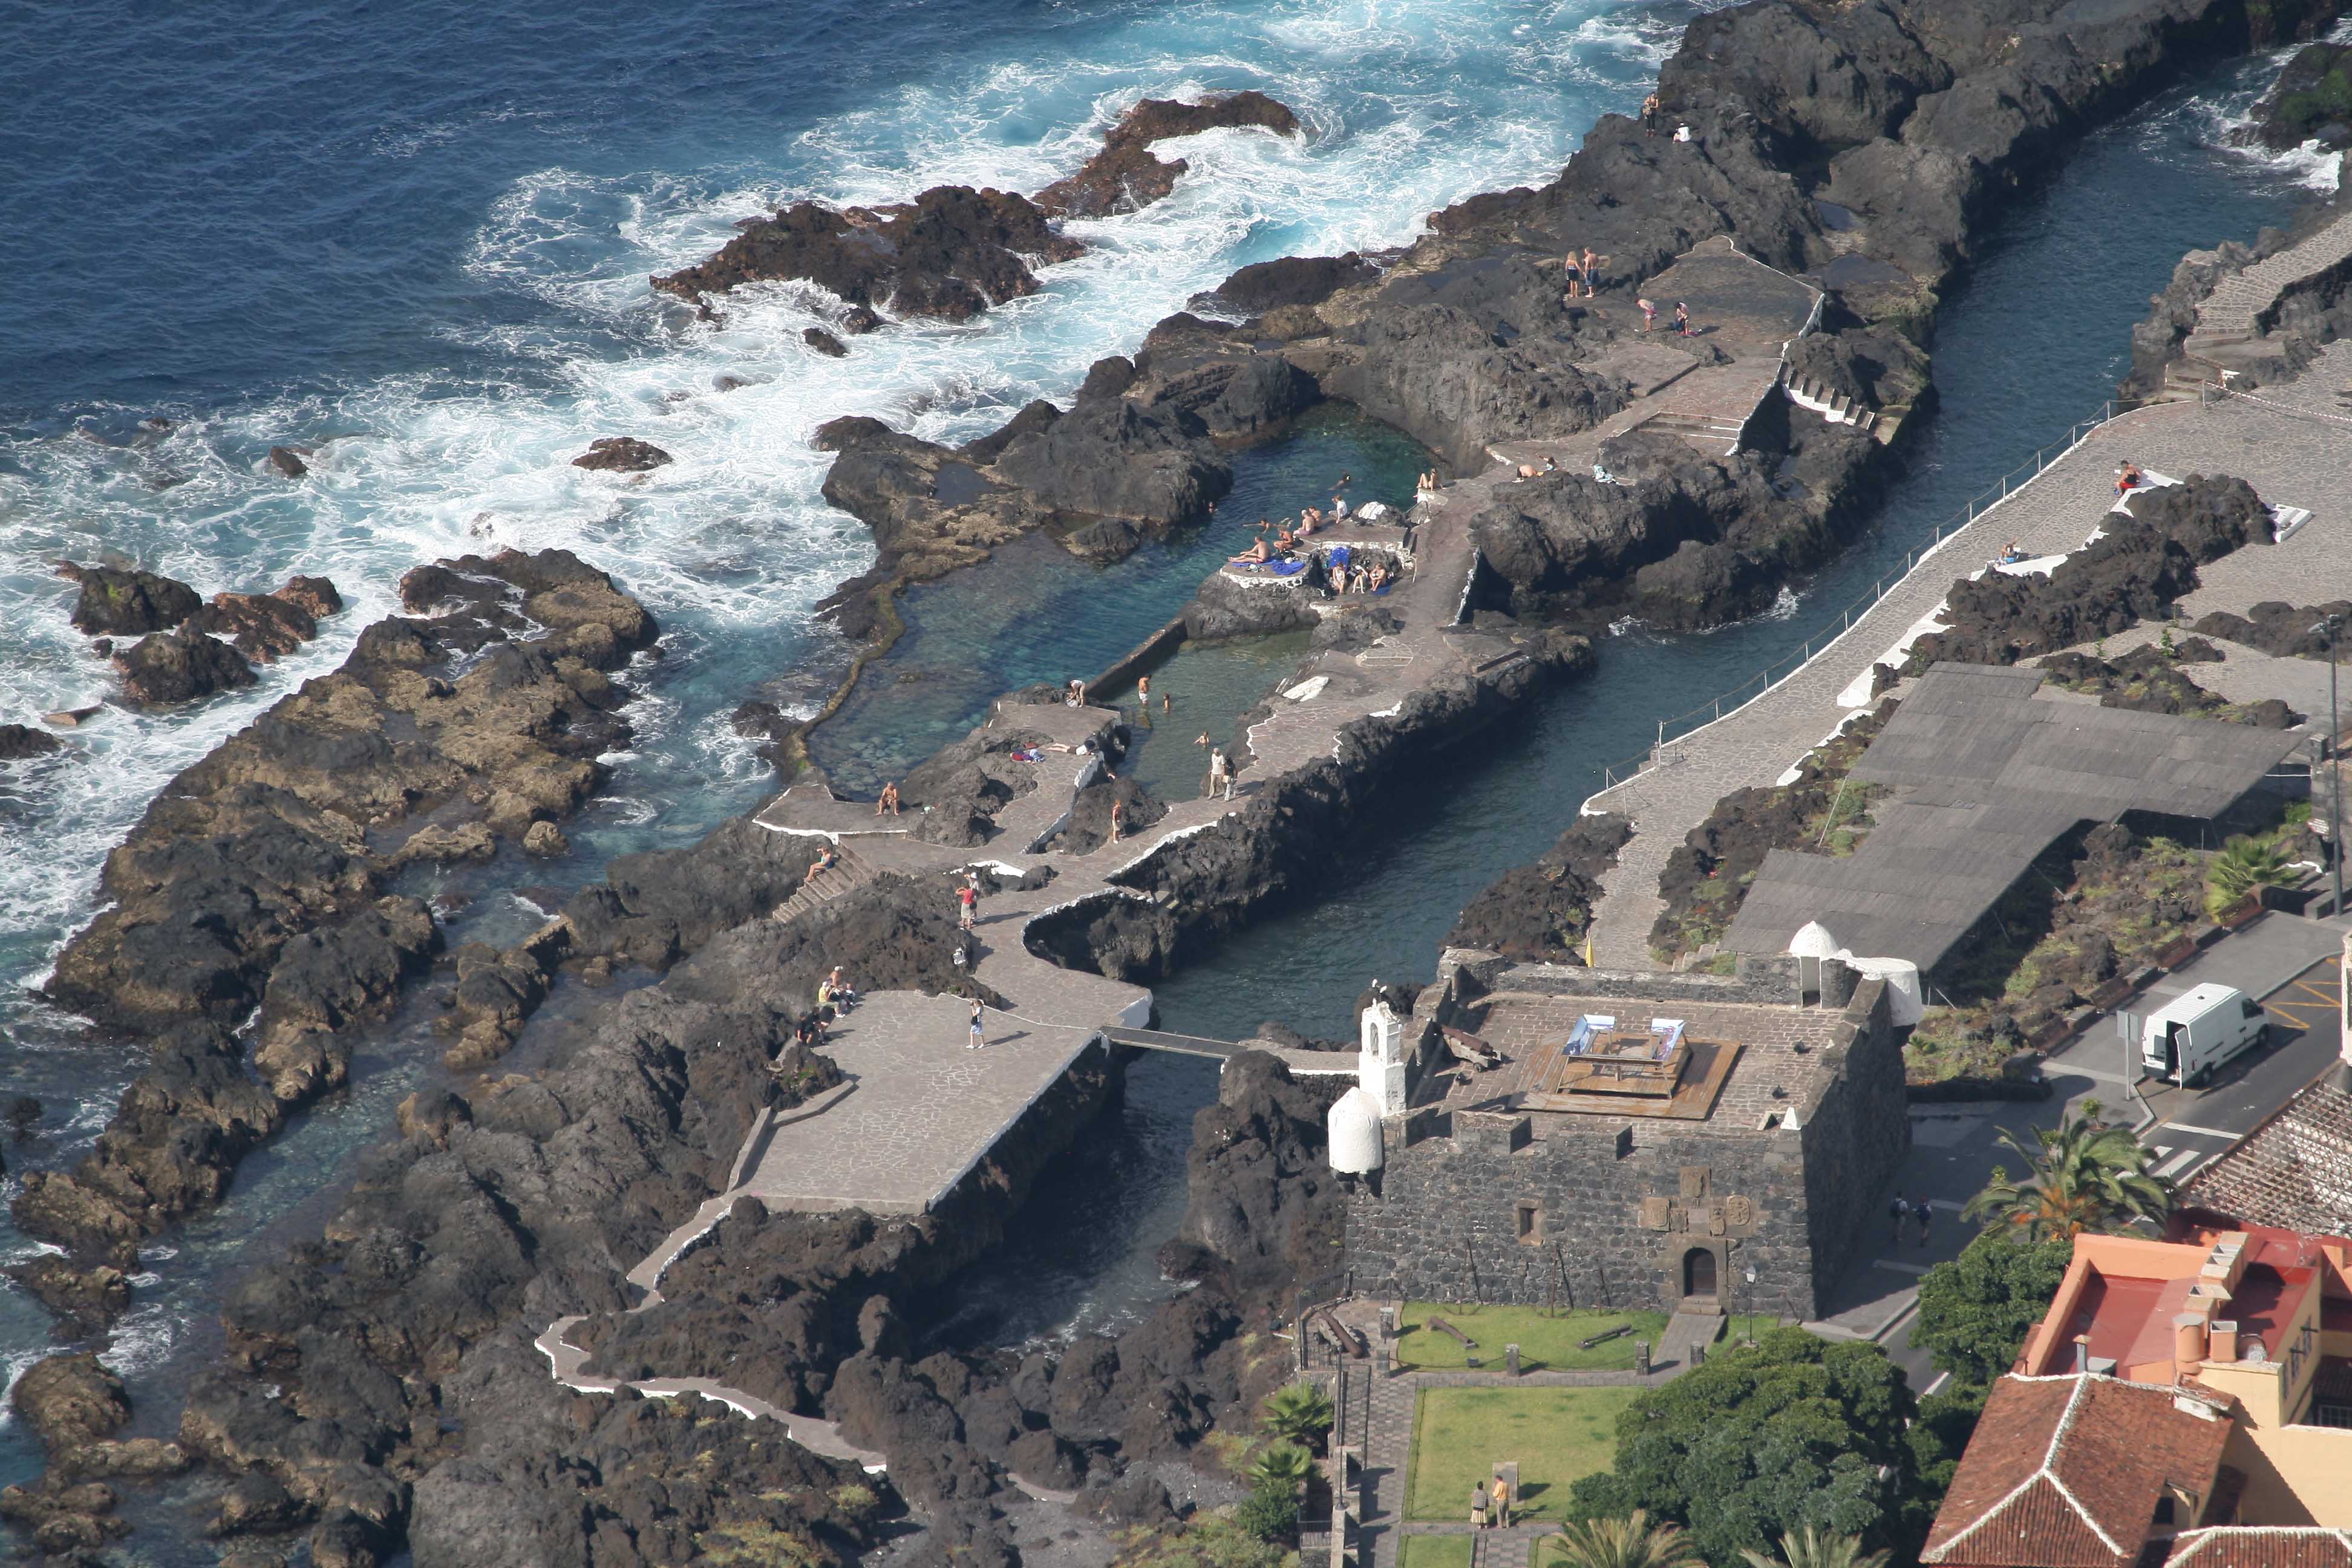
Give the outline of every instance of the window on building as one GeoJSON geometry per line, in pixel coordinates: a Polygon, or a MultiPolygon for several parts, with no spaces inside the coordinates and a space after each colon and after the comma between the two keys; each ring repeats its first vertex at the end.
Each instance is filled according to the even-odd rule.
{"type": "Polygon", "coordinates": [[[1540,1205],[1531,1201],[1520,1201],[1516,1205],[1515,1218],[1515,1236],[1521,1244],[1535,1245],[1541,1242],[1542,1218],[1540,1205]]]}

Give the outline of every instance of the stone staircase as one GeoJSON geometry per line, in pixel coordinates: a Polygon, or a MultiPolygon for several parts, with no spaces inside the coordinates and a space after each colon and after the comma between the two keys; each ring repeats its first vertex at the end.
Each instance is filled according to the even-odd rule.
{"type": "Polygon", "coordinates": [[[1745,422],[1715,415],[1667,412],[1660,412],[1642,420],[1638,427],[1642,430],[1679,435],[1720,455],[1727,455],[1736,449],[1745,422]]]}
{"type": "Polygon", "coordinates": [[[1677,1310],[1660,1334],[1654,1354],[1653,1366],[1685,1370],[1694,1363],[1695,1352],[1712,1345],[1723,1335],[1728,1320],[1710,1306],[1704,1310],[1677,1310]]]}
{"type": "Polygon", "coordinates": [[[2262,357],[2260,349],[2246,353],[2245,345],[2261,343],[2267,335],[2262,321],[2290,288],[2352,262],[2352,215],[2347,215],[2252,267],[2221,279],[2199,307],[2196,323],[2182,343],[2180,357],[2167,364],[2156,401],[2180,401],[2201,396],[2205,388],[2221,384],[2234,362],[2262,357]]]}
{"type": "Polygon", "coordinates": [[[1821,415],[1827,422],[1847,424],[1867,433],[1874,433],[1880,425],[1881,415],[1852,397],[1811,378],[1791,372],[1785,372],[1781,383],[1782,389],[1791,402],[1821,415]]]}
{"type": "Polygon", "coordinates": [[[781,921],[793,920],[803,913],[871,880],[877,875],[876,868],[844,843],[835,843],[840,858],[833,868],[812,876],[773,911],[773,918],[781,921]]]}

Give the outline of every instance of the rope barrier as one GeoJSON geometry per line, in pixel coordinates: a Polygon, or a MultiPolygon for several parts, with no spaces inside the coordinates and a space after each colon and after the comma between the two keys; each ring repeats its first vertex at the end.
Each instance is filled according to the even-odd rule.
{"type": "Polygon", "coordinates": [[[2292,416],[2316,420],[2335,425],[2352,426],[2352,417],[2284,404],[2222,384],[2208,383],[2208,388],[2225,397],[2237,399],[2292,416]]]}

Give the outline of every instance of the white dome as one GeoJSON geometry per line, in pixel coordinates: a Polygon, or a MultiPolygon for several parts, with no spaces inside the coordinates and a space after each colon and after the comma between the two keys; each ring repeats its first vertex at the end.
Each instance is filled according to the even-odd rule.
{"type": "Polygon", "coordinates": [[[1794,934],[1790,942],[1788,952],[1800,957],[1828,958],[1838,956],[1841,948],[1833,935],[1819,921],[1810,921],[1794,934]]]}
{"type": "Polygon", "coordinates": [[[1335,1172],[1361,1174],[1380,1169],[1382,1163],[1380,1099],[1360,1085],[1345,1093],[1326,1114],[1329,1164],[1335,1172]]]}
{"type": "Polygon", "coordinates": [[[1888,987],[1891,1023],[1897,1027],[1918,1024],[1924,1016],[1923,984],[1916,963],[1895,958],[1843,956],[1843,961],[1862,975],[1884,980],[1888,987]]]}

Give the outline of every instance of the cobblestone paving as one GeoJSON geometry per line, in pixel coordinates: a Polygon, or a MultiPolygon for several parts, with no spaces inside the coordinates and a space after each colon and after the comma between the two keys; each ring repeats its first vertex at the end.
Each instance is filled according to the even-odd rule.
{"type": "MultiPolygon", "coordinates": [[[[2126,458],[2169,477],[2231,474],[2249,480],[2267,502],[2310,507],[2315,519],[2283,545],[2247,547],[2202,571],[2207,586],[2191,597],[2191,609],[2233,608],[2276,597],[2304,603],[2341,594],[2352,570],[2352,519],[2342,498],[2352,493],[2352,428],[2232,398],[2206,408],[2193,403],[2158,405],[2126,414],[2100,426],[2034,479],[1953,534],[1843,634],[1796,672],[1730,715],[1663,747],[1656,763],[1631,780],[1591,796],[1587,808],[1628,814],[1636,831],[1608,874],[1592,930],[1594,962],[1611,969],[1654,967],[1647,935],[1664,906],[1656,890],[1668,854],[1723,795],[1741,787],[1768,785],[1853,711],[1840,698],[1942,601],[1955,577],[1979,569],[2011,539],[2032,555],[2080,549],[2112,501],[2113,472],[2126,458]]],[[[2262,395],[2308,412],[2334,413],[2331,393],[2352,376],[2352,344],[2338,343],[2296,382],[2262,395]]]]}

